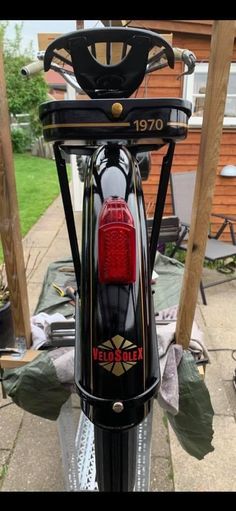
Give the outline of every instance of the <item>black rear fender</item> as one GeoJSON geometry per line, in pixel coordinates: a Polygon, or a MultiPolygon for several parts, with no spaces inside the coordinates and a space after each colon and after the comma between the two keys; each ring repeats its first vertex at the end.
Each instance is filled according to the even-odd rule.
{"type": "Polygon", "coordinates": [[[83,410],[90,419],[102,427],[129,427],[141,421],[149,411],[150,398],[155,394],[159,380],[159,370],[151,288],[150,284],[151,278],[150,274],[145,213],[140,173],[137,163],[126,148],[115,144],[97,149],[92,158],[85,179],[85,185],[83,211],[81,298],[80,330],[76,336],[76,356],[77,360],[76,381],[82,400],[83,410]],[[135,230],[136,264],[136,273],[135,282],[128,284],[103,284],[98,279],[98,233],[100,213],[105,201],[112,197],[119,197],[126,202],[133,219],[135,230]],[[120,403],[121,412],[117,413],[116,401],[120,403]]]}

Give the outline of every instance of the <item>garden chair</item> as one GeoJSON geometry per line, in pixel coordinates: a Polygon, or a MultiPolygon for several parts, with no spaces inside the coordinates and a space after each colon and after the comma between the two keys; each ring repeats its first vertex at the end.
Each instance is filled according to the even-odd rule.
{"type": "MultiPolygon", "coordinates": [[[[179,237],[170,256],[173,257],[177,249],[187,250],[187,245],[188,233],[190,228],[192,207],[196,175],[196,171],[185,171],[187,172],[176,173],[172,173],[171,178],[171,184],[172,202],[174,214],[178,216],[182,226],[179,237]]],[[[236,238],[234,230],[234,223],[236,223],[236,216],[227,216],[219,214],[212,214],[210,215],[222,219],[222,224],[213,238],[209,233],[206,246],[205,255],[205,260],[213,262],[220,260],[225,260],[230,257],[236,256],[236,238]],[[229,226],[232,243],[219,240],[219,238],[227,226],[229,226]]],[[[220,284],[230,280],[236,279],[236,272],[235,275],[223,280],[222,279],[203,285],[203,282],[200,283],[200,290],[203,302],[206,306],[207,302],[204,290],[205,288],[220,284]]],[[[222,271],[227,269],[227,266],[222,266],[222,271]]]]}

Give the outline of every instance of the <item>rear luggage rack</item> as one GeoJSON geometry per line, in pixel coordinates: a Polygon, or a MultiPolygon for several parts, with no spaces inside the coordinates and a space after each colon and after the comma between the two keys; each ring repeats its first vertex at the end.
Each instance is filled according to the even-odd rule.
{"type": "Polygon", "coordinates": [[[128,141],[128,145],[150,145],[161,146],[172,140],[177,142],[186,138],[188,129],[188,120],[191,114],[191,105],[188,101],[176,98],[163,98],[159,99],[122,99],[118,102],[110,99],[103,100],[51,101],[40,105],[40,117],[43,127],[45,141],[70,141],[71,144],[78,145],[78,140],[82,141],[84,146],[93,145],[99,141],[110,140],[119,140],[128,141]]]}

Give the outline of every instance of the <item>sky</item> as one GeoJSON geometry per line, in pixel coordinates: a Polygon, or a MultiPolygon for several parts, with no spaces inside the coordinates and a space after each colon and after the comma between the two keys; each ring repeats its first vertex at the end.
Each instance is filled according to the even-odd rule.
{"type": "MultiPolygon", "coordinates": [[[[71,32],[76,30],[76,20],[16,20],[11,20],[7,22],[9,23],[7,30],[6,35],[8,39],[14,38],[14,28],[15,24],[23,23],[23,27],[22,34],[23,37],[22,42],[22,49],[28,48],[31,40],[33,44],[33,49],[36,55],[38,50],[38,46],[37,33],[64,33],[71,32]]],[[[99,26],[100,22],[97,20],[85,20],[85,28],[90,28],[95,26],[99,26]]]]}

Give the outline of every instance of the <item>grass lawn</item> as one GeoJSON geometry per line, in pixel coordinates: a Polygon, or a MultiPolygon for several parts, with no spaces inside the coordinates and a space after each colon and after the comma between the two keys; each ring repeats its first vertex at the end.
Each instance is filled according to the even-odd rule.
{"type": "MultiPolygon", "coordinates": [[[[14,154],[14,158],[17,192],[18,202],[20,214],[20,218],[22,237],[27,233],[53,201],[60,193],[58,180],[56,166],[54,161],[37,157],[30,154],[14,154]]],[[[0,263],[3,259],[2,252],[0,245],[0,263]]]]}

